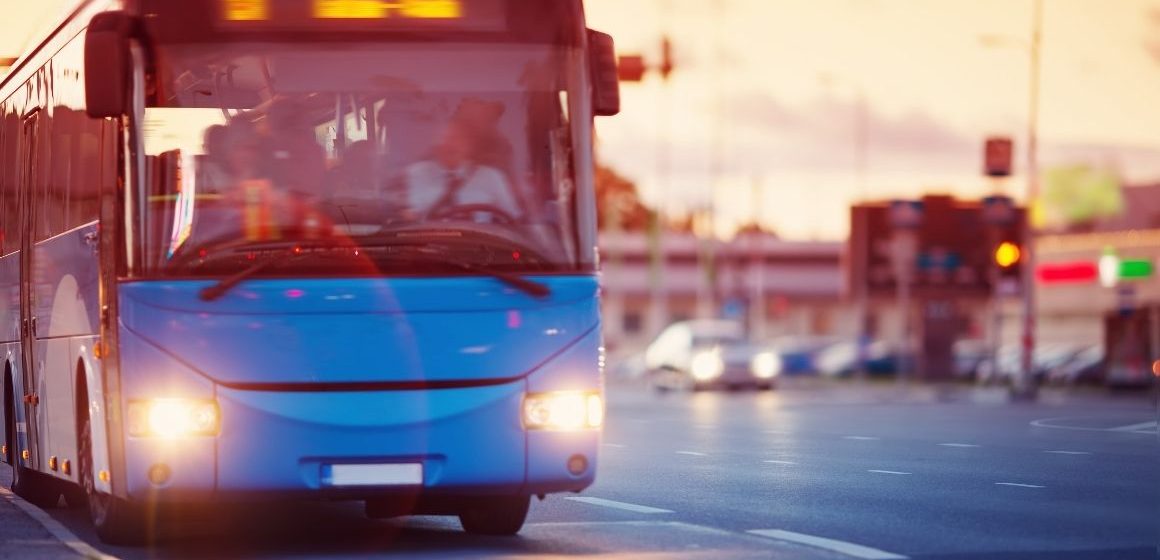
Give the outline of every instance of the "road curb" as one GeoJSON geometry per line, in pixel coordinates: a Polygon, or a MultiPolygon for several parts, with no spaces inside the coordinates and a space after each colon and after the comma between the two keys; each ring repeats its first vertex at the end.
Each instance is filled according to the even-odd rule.
{"type": "Polygon", "coordinates": [[[73,552],[84,558],[92,560],[118,560],[116,557],[104,554],[82,540],[45,512],[16,495],[7,488],[0,487],[0,499],[14,506],[26,515],[40,524],[54,538],[73,552]]]}

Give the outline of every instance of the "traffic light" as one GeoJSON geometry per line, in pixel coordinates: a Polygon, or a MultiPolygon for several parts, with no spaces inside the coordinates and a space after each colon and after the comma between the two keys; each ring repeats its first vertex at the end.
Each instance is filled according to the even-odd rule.
{"type": "Polygon", "coordinates": [[[1026,259],[1026,209],[1016,206],[1010,198],[1005,196],[991,196],[983,199],[980,216],[987,226],[991,250],[992,277],[998,292],[1013,295],[1018,293],[1023,280],[1024,268],[1023,264],[1026,259]]]}
{"type": "Polygon", "coordinates": [[[662,38],[661,49],[661,63],[659,69],[661,75],[664,80],[668,79],[674,68],[672,44],[669,38],[666,36],[662,38]]]}
{"type": "Polygon", "coordinates": [[[990,137],[985,140],[984,149],[984,175],[992,177],[1006,177],[1012,174],[1012,163],[1013,143],[1011,139],[1006,137],[990,137]]]}
{"type": "Polygon", "coordinates": [[[997,247],[994,252],[994,263],[1001,269],[1009,269],[1017,265],[1022,257],[1022,251],[1017,243],[1010,241],[1003,241],[997,247]]]}
{"type": "Polygon", "coordinates": [[[992,259],[994,274],[994,280],[997,284],[996,289],[1003,293],[1013,295],[1017,293],[1022,282],[1024,251],[1018,237],[1012,236],[1000,236],[997,244],[995,244],[992,253],[992,259]]]}
{"type": "Polygon", "coordinates": [[[638,55],[623,55],[619,57],[617,71],[618,69],[618,77],[621,82],[638,82],[642,81],[647,67],[642,56],[638,55]]]}

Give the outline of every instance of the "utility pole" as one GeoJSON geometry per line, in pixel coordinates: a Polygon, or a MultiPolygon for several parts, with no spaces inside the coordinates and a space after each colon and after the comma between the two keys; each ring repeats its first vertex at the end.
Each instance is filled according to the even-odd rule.
{"type": "MultiPolygon", "coordinates": [[[[1021,368],[1012,387],[1012,397],[1019,399],[1035,399],[1036,391],[1033,376],[1036,321],[1036,305],[1034,272],[1037,260],[1035,226],[1029,219],[1026,231],[1025,252],[1025,264],[1023,270],[1023,309],[1024,313],[1021,368]]],[[[1030,67],[1027,162],[1027,204],[1030,209],[1039,197],[1038,148],[1038,118],[1042,16],[1043,0],[1032,0],[1032,31],[1029,48],[1030,54],[1030,67]]]]}

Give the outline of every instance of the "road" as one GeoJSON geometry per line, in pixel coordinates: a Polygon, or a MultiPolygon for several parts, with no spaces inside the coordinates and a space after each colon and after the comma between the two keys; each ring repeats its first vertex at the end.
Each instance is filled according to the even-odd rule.
{"type": "Polygon", "coordinates": [[[658,396],[638,384],[610,384],[608,418],[597,484],[580,496],[554,496],[534,504],[525,530],[515,539],[470,537],[460,532],[455,519],[432,518],[370,521],[356,504],[308,503],[199,514],[173,523],[162,542],[147,550],[109,547],[99,543],[79,510],[49,509],[51,516],[100,551],[123,558],[318,557],[334,558],[397,555],[409,557],[494,557],[597,556],[603,558],[856,558],[1005,559],[1155,558],[1160,537],[1160,461],[1152,399],[1142,394],[1046,393],[1035,403],[1007,403],[1002,391],[838,385],[803,382],[768,393],[676,393],[658,396]]]}

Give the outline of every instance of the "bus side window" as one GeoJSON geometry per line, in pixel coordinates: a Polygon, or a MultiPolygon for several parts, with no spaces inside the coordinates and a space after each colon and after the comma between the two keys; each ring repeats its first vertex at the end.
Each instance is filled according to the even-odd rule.
{"type": "Polygon", "coordinates": [[[101,121],[90,119],[84,113],[57,107],[57,115],[67,115],[67,119],[62,119],[61,123],[69,129],[68,140],[68,167],[67,202],[65,208],[65,229],[71,229],[96,220],[98,212],[100,136],[101,130],[101,121]]]}
{"type": "Polygon", "coordinates": [[[45,115],[37,132],[38,165],[39,169],[35,175],[39,188],[43,194],[40,198],[42,222],[38,226],[37,241],[45,240],[64,231],[64,225],[68,192],[70,148],[67,119],[54,114],[51,116],[45,115]]]}
{"type": "Polygon", "coordinates": [[[0,126],[3,131],[3,144],[0,148],[0,191],[3,195],[0,199],[0,246],[0,254],[8,254],[18,249],[20,240],[20,232],[17,189],[17,164],[18,144],[21,132],[20,119],[8,104],[0,108],[3,114],[0,126]]]}
{"type": "Polygon", "coordinates": [[[8,170],[12,165],[9,152],[13,143],[10,137],[6,107],[0,103],[0,256],[8,253],[6,234],[9,228],[9,216],[7,200],[13,187],[8,179],[8,170]]]}

